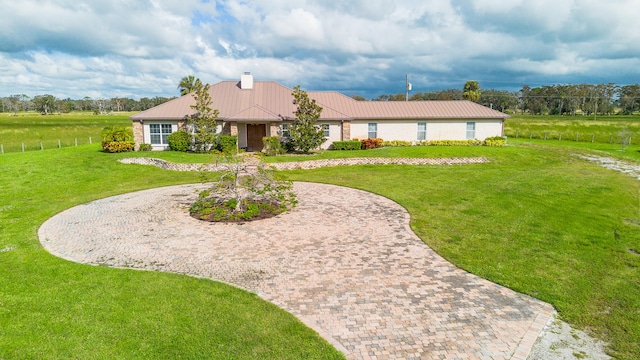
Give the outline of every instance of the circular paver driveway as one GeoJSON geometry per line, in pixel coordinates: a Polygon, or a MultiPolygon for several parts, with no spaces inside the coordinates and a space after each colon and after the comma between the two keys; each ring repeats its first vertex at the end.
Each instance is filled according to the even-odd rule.
{"type": "Polygon", "coordinates": [[[353,359],[419,358],[434,359],[525,359],[553,310],[549,305],[481,279],[455,267],[436,254],[411,231],[407,211],[393,201],[371,193],[337,186],[307,183],[294,183],[300,204],[291,211],[273,218],[242,224],[206,223],[190,218],[187,209],[200,185],[175,186],[142,191],[103,199],[69,209],[46,221],[39,230],[40,242],[52,254],[77,262],[181,273],[219,280],[248,290],[289,311],[353,359]]]}

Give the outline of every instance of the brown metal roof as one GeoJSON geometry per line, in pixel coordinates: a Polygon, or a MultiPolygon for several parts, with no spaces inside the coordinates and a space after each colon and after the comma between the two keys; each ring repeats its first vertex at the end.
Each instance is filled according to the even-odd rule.
{"type": "MultiPolygon", "coordinates": [[[[448,119],[471,118],[477,119],[490,118],[508,118],[506,114],[469,101],[418,101],[400,102],[358,101],[337,92],[308,92],[309,97],[315,100],[323,109],[320,120],[377,119],[448,119]]],[[[253,89],[241,89],[238,81],[223,81],[211,86],[209,92],[212,99],[212,108],[219,110],[219,120],[248,122],[263,121],[279,121],[283,118],[293,118],[296,107],[293,103],[292,89],[275,82],[253,82],[253,89]]],[[[190,107],[194,102],[193,94],[188,94],[132,116],[132,120],[182,119],[195,112],[190,107]]]]}

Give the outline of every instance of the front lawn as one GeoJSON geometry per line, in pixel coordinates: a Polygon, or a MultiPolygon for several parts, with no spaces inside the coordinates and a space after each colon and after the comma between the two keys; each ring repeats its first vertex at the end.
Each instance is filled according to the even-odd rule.
{"type": "Polygon", "coordinates": [[[199,181],[199,174],[166,171],[150,166],[123,165],[115,160],[132,154],[107,154],[99,151],[99,145],[0,155],[0,308],[0,359],[182,359],[307,359],[345,358],[339,352],[291,315],[251,293],[208,280],[172,274],[108,268],[77,264],[52,256],[41,247],[37,237],[37,229],[47,219],[64,209],[96,199],[146,188],[199,181]]]}

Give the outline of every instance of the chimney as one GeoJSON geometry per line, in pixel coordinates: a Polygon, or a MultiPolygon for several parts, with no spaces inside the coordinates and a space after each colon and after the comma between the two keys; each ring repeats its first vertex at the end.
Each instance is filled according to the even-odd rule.
{"type": "Polygon", "coordinates": [[[240,87],[244,90],[245,89],[253,89],[253,77],[250,72],[244,72],[244,73],[241,77],[240,87]]]}

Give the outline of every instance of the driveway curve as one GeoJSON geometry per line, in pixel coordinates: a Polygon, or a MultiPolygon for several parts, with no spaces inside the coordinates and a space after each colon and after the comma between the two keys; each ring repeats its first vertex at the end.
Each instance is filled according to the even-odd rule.
{"type": "Polygon", "coordinates": [[[273,218],[241,224],[204,223],[190,217],[187,210],[201,185],[183,185],[146,190],[98,200],[69,209],[46,221],[39,230],[40,242],[52,254],[75,262],[180,273],[213,279],[248,290],[292,313],[352,359],[526,359],[534,343],[553,312],[550,305],[484,280],[455,267],[436,254],[411,231],[407,211],[393,201],[368,192],[331,185],[308,183],[294,183],[299,203],[295,209],[273,218]]]}

